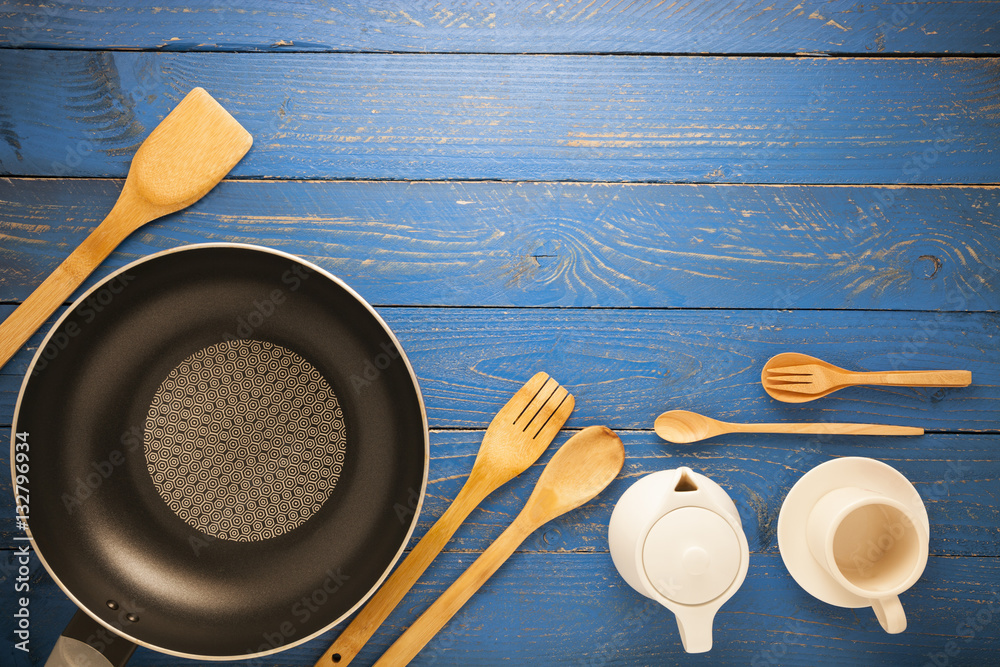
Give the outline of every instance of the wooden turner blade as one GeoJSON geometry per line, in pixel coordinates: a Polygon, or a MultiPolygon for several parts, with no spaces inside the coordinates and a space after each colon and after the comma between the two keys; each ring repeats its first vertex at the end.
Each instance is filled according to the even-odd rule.
{"type": "Polygon", "coordinates": [[[194,88],[149,135],[135,154],[122,192],[108,216],[0,326],[0,369],[4,366],[38,328],[83,282],[92,272],[127,236],[147,222],[189,206],[207,194],[242,158],[252,146],[252,136],[215,100],[203,88],[194,88]]]}

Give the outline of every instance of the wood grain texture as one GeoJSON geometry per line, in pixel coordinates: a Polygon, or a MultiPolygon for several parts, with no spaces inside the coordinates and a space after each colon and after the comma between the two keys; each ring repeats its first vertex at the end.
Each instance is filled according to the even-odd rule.
{"type": "Polygon", "coordinates": [[[958,431],[997,429],[1000,362],[996,353],[1000,318],[996,314],[878,313],[806,311],[544,310],[387,310],[383,313],[412,358],[423,389],[431,423],[441,426],[476,427],[484,420],[473,396],[484,388],[488,396],[517,382],[524,365],[546,369],[577,397],[577,409],[569,424],[604,423],[613,428],[648,428],[663,409],[682,407],[730,421],[849,421],[853,419],[958,431]],[[932,389],[859,387],[804,406],[790,406],[769,399],[759,383],[759,367],[776,352],[793,348],[864,370],[896,366],[900,369],[964,368],[972,372],[977,385],[959,389],[932,389]],[[458,408],[438,411],[436,405],[458,408]]]}
{"type": "Polygon", "coordinates": [[[996,58],[744,58],[473,55],[152,53],[9,50],[0,50],[0,89],[18,91],[17,97],[0,97],[0,175],[123,176],[139,142],[191,87],[204,86],[255,137],[255,147],[233,172],[236,177],[385,179],[449,179],[792,183],[996,183],[999,179],[1000,114],[994,101],[1000,89],[996,58]]]}
{"type": "Polygon", "coordinates": [[[709,0],[693,3],[598,3],[576,0],[554,4],[527,1],[469,3],[452,0],[429,3],[366,1],[335,4],[317,1],[286,0],[255,3],[168,6],[148,0],[41,5],[23,0],[0,3],[0,41],[15,47],[52,48],[254,51],[363,51],[573,53],[998,53],[998,42],[993,28],[1000,22],[1000,12],[995,3],[954,1],[919,4],[894,0],[873,5],[852,0],[826,0],[821,2],[709,0]]]}
{"type": "MultiPolygon", "coordinates": [[[[994,455],[1000,443],[999,435],[930,434],[917,438],[730,435],[694,445],[671,446],[649,431],[617,431],[625,444],[626,460],[621,474],[598,498],[532,534],[517,550],[524,553],[550,552],[607,553],[607,532],[612,510],[624,491],[642,475],[685,465],[712,478],[729,492],[738,508],[751,552],[778,554],[776,527],[780,506],[792,485],[808,470],[835,457],[866,455],[895,467],[914,484],[926,504],[930,523],[930,553],[942,556],[1000,556],[1000,465],[994,455]]],[[[480,431],[432,431],[429,479],[423,509],[410,546],[416,543],[445,512],[467,479],[484,433],[480,431]]],[[[574,432],[565,430],[531,468],[492,494],[461,525],[443,551],[476,554],[497,537],[523,508],[544,466],[574,432]]],[[[16,533],[14,503],[9,475],[0,477],[0,536],[7,547],[16,533]]],[[[3,448],[0,464],[8,468],[9,448],[3,448]]]]}
{"type": "MultiPolygon", "coordinates": [[[[1000,318],[996,313],[711,310],[396,308],[378,309],[400,340],[418,376],[432,428],[484,428],[509,397],[535,372],[546,371],[576,397],[576,409],[567,427],[605,424],[613,429],[652,428],[655,416],[668,409],[688,409],[727,421],[857,421],[919,426],[931,431],[996,432],[1000,416],[1000,358],[996,355],[1000,318]],[[966,389],[854,387],[805,405],[789,405],[769,398],[760,384],[760,367],[774,354],[792,349],[863,370],[898,366],[899,370],[964,368],[973,372],[974,384],[966,389]]],[[[42,336],[40,332],[0,373],[0,423],[9,424],[21,380],[42,336]]],[[[360,390],[340,386],[335,390],[347,393],[360,390]]],[[[12,309],[0,305],[0,318],[12,309]]],[[[57,345],[46,354],[59,354],[57,345]]]]}
{"type": "MultiPolygon", "coordinates": [[[[189,209],[150,224],[119,246],[88,284],[139,257],[182,244],[227,241],[262,244],[296,254],[338,275],[376,305],[697,307],[734,308],[836,308],[963,311],[1000,309],[1000,188],[988,186],[881,187],[606,184],[564,183],[318,182],[224,181],[206,198],[189,209]]],[[[119,194],[120,180],[0,178],[0,302],[19,303],[95,227],[119,194]]]]}
{"type": "MultiPolygon", "coordinates": [[[[782,665],[812,667],[821,663],[868,665],[933,665],[931,655],[950,667],[993,665],[1000,647],[999,559],[931,557],[921,579],[901,597],[910,623],[906,632],[890,636],[880,629],[871,611],[834,608],[810,597],[790,578],[778,554],[752,554],[748,575],[740,590],[723,606],[714,623],[715,647],[706,655],[688,655],[682,651],[673,615],[631,589],[618,575],[608,554],[520,554],[516,554],[417,657],[413,666],[482,667],[508,663],[547,665],[782,665]],[[554,599],[559,605],[559,613],[550,613],[554,599]]],[[[474,560],[474,554],[444,554],[363,651],[357,664],[370,665],[409,624],[474,560]]],[[[42,664],[43,656],[75,609],[35,560],[31,594],[33,658],[42,664]]],[[[339,630],[335,629],[311,642],[251,664],[272,667],[311,665],[339,630]]],[[[140,648],[129,664],[162,667],[210,667],[218,663],[185,660],[140,648]]],[[[0,659],[7,664],[26,664],[10,641],[0,646],[0,659]]],[[[0,583],[4,590],[12,589],[9,551],[0,552],[0,564],[8,565],[0,583]]],[[[13,620],[8,613],[0,623],[0,631],[12,637],[13,620]]]]}
{"type": "MultiPolygon", "coordinates": [[[[190,209],[142,228],[106,260],[88,283],[147,253],[199,241],[245,241],[293,252],[339,275],[379,307],[414,362],[434,430],[428,492],[415,538],[424,534],[462,488],[490,417],[535,369],[549,372],[579,399],[568,427],[538,462],[475,510],[357,661],[370,665],[518,514],[546,462],[575,429],[604,423],[619,431],[627,447],[624,471],[600,497],[529,536],[506,564],[417,658],[416,665],[827,665],[989,665],[1000,655],[1000,358],[1000,187],[1000,43],[1000,2],[817,0],[592,3],[338,2],[312,0],[174,5],[116,0],[57,3],[0,0],[0,319],[8,315],[105,216],[140,142],[191,87],[204,86],[255,136],[256,144],[234,176],[190,209]],[[902,599],[911,627],[897,637],[883,633],[870,610],[838,609],[813,600],[787,575],[774,536],[781,501],[805,471],[836,456],[868,455],[890,464],[912,480],[929,510],[932,554],[923,578],[902,599]],[[685,464],[722,484],[736,501],[753,552],[747,581],[717,617],[714,649],[703,657],[683,654],[672,614],[627,588],[607,553],[607,526],[614,503],[639,476],[685,464]],[[971,369],[974,385],[959,389],[856,387],[806,405],[783,405],[764,394],[758,373],[766,358],[792,349],[858,370],[971,369]],[[691,445],[671,446],[649,430],[657,413],[684,407],[729,421],[857,421],[925,426],[922,437],[727,435],[691,445]]],[[[40,665],[74,608],[34,560],[31,581],[32,654],[23,657],[9,641],[0,648],[0,663],[40,665]]],[[[9,477],[0,476],[0,602],[13,610],[14,518],[9,477]]],[[[0,425],[9,424],[21,379],[41,332],[0,373],[0,425]]],[[[253,665],[312,665],[338,631],[253,665]]],[[[182,667],[198,663],[140,649],[132,664],[182,667]]],[[[0,631],[11,638],[15,620],[7,613],[0,631]]]]}

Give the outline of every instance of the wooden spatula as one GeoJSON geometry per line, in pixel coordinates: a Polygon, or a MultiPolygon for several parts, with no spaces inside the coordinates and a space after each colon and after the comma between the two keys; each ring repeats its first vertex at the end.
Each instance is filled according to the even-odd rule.
{"type": "Polygon", "coordinates": [[[131,233],[148,222],[191,205],[210,191],[240,160],[252,146],[252,137],[231,115],[202,88],[194,88],[150,134],[136,152],[120,197],[106,218],[0,326],[0,369],[57,308],[79,287],[90,273],[131,233]]]}

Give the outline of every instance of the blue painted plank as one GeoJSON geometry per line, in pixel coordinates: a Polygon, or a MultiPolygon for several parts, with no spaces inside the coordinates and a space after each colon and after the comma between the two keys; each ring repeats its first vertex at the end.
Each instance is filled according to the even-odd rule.
{"type": "MultiPolygon", "coordinates": [[[[1000,310],[1000,188],[992,186],[881,187],[586,184],[582,183],[226,181],[192,208],[146,226],[120,246],[87,283],[149,253],[189,243],[229,241],[263,244],[304,257],[340,276],[376,305],[781,308],[847,308],[911,310],[1000,310]]],[[[108,213],[122,186],[117,179],[0,179],[0,302],[21,302],[108,213]]]]}
{"type": "Polygon", "coordinates": [[[529,310],[383,309],[384,315],[414,361],[433,424],[452,427],[473,427],[488,423],[494,399],[481,403],[484,396],[507,395],[529,369],[546,369],[577,395],[579,419],[569,424],[607,423],[614,428],[648,428],[657,414],[665,409],[686,408],[730,420],[876,421],[920,425],[930,429],[963,431],[996,430],[1000,415],[1000,357],[996,354],[1000,332],[1000,317],[995,313],[873,313],[850,311],[529,310]],[[775,353],[794,350],[808,353],[841,366],[861,370],[962,368],[972,370],[975,386],[963,389],[850,388],[809,404],[791,405],[771,400],[760,387],[760,368],[775,353]]]}
{"type": "MultiPolygon", "coordinates": [[[[685,408],[730,421],[867,421],[920,426],[937,431],[997,433],[1000,420],[1000,315],[994,313],[732,310],[387,308],[378,309],[403,344],[419,379],[432,428],[484,428],[510,395],[534,372],[545,370],[573,392],[578,402],[568,425],[573,429],[600,422],[614,429],[651,428],[655,416],[667,409],[685,408]],[[969,369],[973,376],[973,386],[955,389],[852,387],[807,404],[782,404],[768,397],[760,385],[760,369],[769,357],[784,351],[803,351],[844,367],[862,370],[969,369]]],[[[42,336],[40,332],[0,372],[0,424],[9,424],[21,380],[42,336]]],[[[6,317],[13,307],[0,305],[0,317],[6,317]]]]}
{"type": "MultiPolygon", "coordinates": [[[[809,596],[790,578],[778,554],[752,555],[747,580],[715,617],[713,649],[708,654],[690,655],[682,651],[674,618],[666,609],[634,592],[618,575],[608,554],[520,554],[515,554],[456,615],[412,662],[412,666],[481,667],[502,664],[571,665],[782,665],[812,667],[818,664],[983,666],[995,664],[1000,645],[1000,562],[995,558],[931,557],[922,578],[901,597],[908,619],[907,631],[896,635],[883,633],[870,609],[845,609],[827,605],[809,596]]],[[[473,561],[477,554],[443,554],[374,636],[354,664],[371,665],[419,615],[473,561]]],[[[32,626],[31,655],[20,655],[9,640],[0,647],[0,660],[9,665],[42,665],[59,631],[72,615],[74,607],[36,562],[30,596],[32,626]]],[[[342,626],[306,644],[250,664],[274,667],[313,665],[342,626]]],[[[135,667],[209,667],[218,663],[185,660],[140,648],[129,663],[135,667]]],[[[0,577],[4,608],[12,609],[12,583],[10,573],[0,577]]],[[[14,618],[4,613],[0,633],[12,638],[14,618]]],[[[0,570],[10,556],[10,551],[0,553],[0,570]]]]}
{"type": "MultiPolygon", "coordinates": [[[[608,552],[607,531],[611,513],[622,493],[642,475],[686,465],[711,477],[728,491],[738,508],[752,553],[777,553],[776,524],[781,505],[790,488],[807,470],[835,457],[865,455],[891,464],[914,484],[926,504],[930,522],[930,553],[937,555],[964,556],[1000,556],[998,533],[1000,522],[1000,462],[996,457],[1000,435],[929,434],[919,438],[768,436],[725,436],[691,446],[669,445],[650,431],[620,431],[626,450],[626,463],[619,477],[596,500],[554,521],[528,538],[518,552],[608,552]]],[[[432,431],[428,489],[414,539],[418,540],[448,507],[466,481],[482,441],[483,431],[432,431]]],[[[564,431],[534,466],[490,496],[460,528],[445,550],[451,552],[476,552],[499,535],[523,507],[544,465],[573,432],[564,431]]],[[[9,475],[0,475],[0,545],[14,544],[16,514],[9,475]]],[[[0,470],[9,469],[9,447],[0,448],[0,470]]]]}
{"type": "Polygon", "coordinates": [[[694,3],[635,2],[598,4],[582,0],[553,4],[527,1],[469,3],[453,0],[431,3],[387,3],[383,1],[336,3],[269,0],[265,3],[220,3],[168,6],[153,1],[109,1],[43,5],[25,0],[0,3],[0,41],[15,47],[52,48],[262,51],[361,51],[565,53],[998,53],[998,42],[993,28],[1000,22],[1000,10],[996,3],[955,1],[916,3],[892,0],[875,4],[846,0],[803,3],[792,0],[704,0],[694,3]]]}
{"type": "Polygon", "coordinates": [[[255,137],[255,147],[233,171],[233,177],[382,179],[449,179],[800,183],[995,183],[1000,181],[997,60],[989,58],[754,58],[451,55],[159,53],[68,52],[0,49],[0,89],[18,92],[0,97],[0,175],[123,176],[138,144],[192,86],[205,86],[255,137]]]}

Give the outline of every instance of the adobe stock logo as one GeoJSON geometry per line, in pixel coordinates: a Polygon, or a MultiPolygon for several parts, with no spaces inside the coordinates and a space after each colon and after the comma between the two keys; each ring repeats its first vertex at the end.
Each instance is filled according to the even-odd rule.
{"type": "Polygon", "coordinates": [[[71,341],[82,333],[84,327],[92,323],[99,314],[112,303],[117,295],[122,293],[135,277],[122,273],[109,280],[105,285],[86,298],[52,336],[42,351],[32,370],[33,378],[46,368],[48,364],[70,345],[71,341]]]}
{"type": "MultiPolygon", "coordinates": [[[[250,303],[251,308],[236,318],[235,334],[227,331],[223,336],[223,340],[228,341],[249,339],[271,317],[276,313],[287,298],[286,290],[280,288],[276,288],[259,299],[255,299],[250,303]]],[[[281,275],[281,283],[286,286],[287,292],[292,293],[297,291],[313,272],[310,268],[300,264],[295,264],[281,275]]]]}
{"type": "Polygon", "coordinates": [[[382,372],[388,368],[396,360],[400,357],[399,351],[391,342],[387,341],[381,343],[379,347],[383,351],[365,360],[361,374],[352,374],[350,378],[355,394],[359,395],[366,388],[381,377],[382,372]]]}

